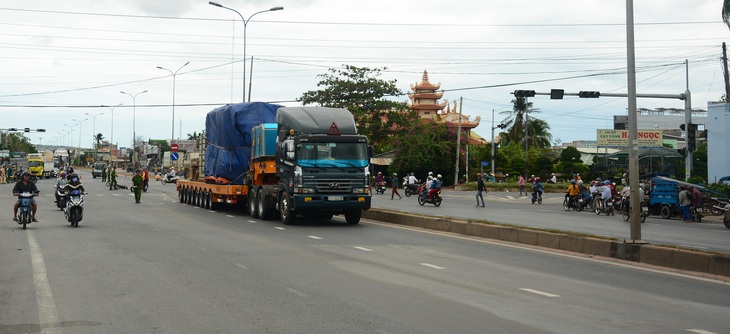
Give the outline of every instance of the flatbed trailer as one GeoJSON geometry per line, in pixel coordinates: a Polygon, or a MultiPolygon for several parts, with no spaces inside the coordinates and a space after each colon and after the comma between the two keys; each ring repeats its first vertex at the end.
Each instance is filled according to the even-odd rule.
{"type": "Polygon", "coordinates": [[[211,183],[207,183],[203,181],[182,180],[178,180],[176,184],[180,203],[192,205],[210,210],[214,210],[218,209],[222,206],[226,206],[247,205],[248,186],[244,185],[226,185],[211,183]]]}

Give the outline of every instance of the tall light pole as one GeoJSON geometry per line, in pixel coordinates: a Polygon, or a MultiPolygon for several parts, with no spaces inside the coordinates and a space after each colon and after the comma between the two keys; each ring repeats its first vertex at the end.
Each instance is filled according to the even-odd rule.
{"type": "Polygon", "coordinates": [[[133,100],[133,139],[132,144],[133,148],[133,159],[132,164],[133,162],[134,167],[136,167],[136,116],[136,97],[139,95],[147,92],[147,90],[146,90],[133,94],[127,93],[123,91],[120,91],[120,93],[130,96],[133,100]]]}
{"type": "Polygon", "coordinates": [[[176,80],[176,76],[178,72],[179,71],[191,62],[188,61],[177,70],[174,72],[168,69],[164,68],[160,66],[157,66],[158,69],[160,69],[168,71],[173,77],[173,84],[172,105],[172,124],[171,139],[170,143],[172,146],[172,142],[174,139],[175,115],[175,100],[176,80]]]}
{"type": "Polygon", "coordinates": [[[285,8],[281,6],[273,7],[267,10],[257,12],[253,14],[246,20],[240,13],[234,9],[224,6],[218,3],[213,1],[209,1],[209,4],[218,7],[230,10],[234,12],[240,16],[243,22],[244,27],[243,32],[243,85],[242,90],[243,98],[243,102],[247,102],[246,97],[246,43],[246,31],[247,25],[251,18],[256,15],[265,12],[282,10],[285,8]]]}
{"type": "Polygon", "coordinates": [[[105,114],[103,112],[101,113],[95,114],[89,113],[85,113],[85,114],[93,117],[93,131],[92,133],[93,137],[92,144],[92,148],[94,148],[94,161],[96,161],[96,155],[98,148],[95,144],[97,143],[97,135],[95,131],[95,118],[100,115],[101,115],[105,114]]]}
{"type": "Polygon", "coordinates": [[[111,111],[111,135],[110,142],[113,146],[115,144],[113,138],[113,131],[114,127],[113,120],[114,109],[124,104],[122,103],[119,104],[115,106],[103,106],[109,108],[111,111]]]}
{"type": "Polygon", "coordinates": [[[79,142],[78,147],[80,150],[81,146],[81,137],[82,139],[81,125],[83,122],[88,120],[88,118],[82,120],[72,119],[72,121],[77,123],[79,126],[79,142]]]}

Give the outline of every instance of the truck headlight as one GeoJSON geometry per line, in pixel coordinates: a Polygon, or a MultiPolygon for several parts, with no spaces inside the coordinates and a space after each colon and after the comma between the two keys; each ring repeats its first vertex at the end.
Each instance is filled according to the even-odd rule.
{"type": "Polygon", "coordinates": [[[354,194],[369,194],[370,192],[370,188],[368,187],[364,187],[366,188],[354,188],[353,191],[354,194]]]}

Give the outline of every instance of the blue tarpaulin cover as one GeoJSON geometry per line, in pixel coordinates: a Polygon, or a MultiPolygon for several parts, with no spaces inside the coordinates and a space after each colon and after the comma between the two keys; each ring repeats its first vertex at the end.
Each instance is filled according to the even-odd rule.
{"type": "Polygon", "coordinates": [[[264,123],[275,123],[277,109],[283,106],[262,102],[243,103],[231,104],[217,108],[208,113],[206,117],[206,129],[207,147],[205,157],[204,175],[207,177],[224,178],[232,184],[243,184],[243,177],[250,167],[251,149],[251,130],[254,126],[264,123]]]}

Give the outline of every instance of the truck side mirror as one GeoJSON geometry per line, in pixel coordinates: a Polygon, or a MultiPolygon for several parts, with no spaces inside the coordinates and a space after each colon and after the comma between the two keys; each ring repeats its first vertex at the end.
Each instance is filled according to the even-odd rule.
{"type": "Polygon", "coordinates": [[[374,149],[372,145],[368,145],[367,149],[368,151],[368,158],[372,158],[374,154],[374,149]]]}

